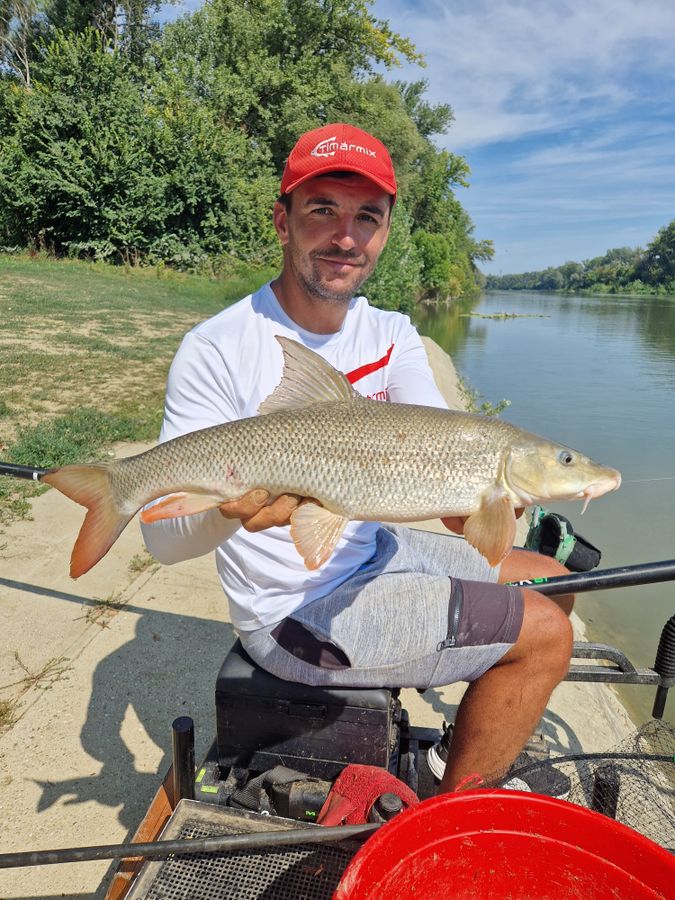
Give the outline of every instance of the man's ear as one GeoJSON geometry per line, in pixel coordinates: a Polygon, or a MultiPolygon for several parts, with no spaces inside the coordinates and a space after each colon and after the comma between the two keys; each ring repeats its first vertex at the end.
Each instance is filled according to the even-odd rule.
{"type": "Polygon", "coordinates": [[[280,243],[285,246],[288,242],[288,212],[284,204],[283,204],[276,200],[274,207],[273,214],[273,221],[280,243]]]}

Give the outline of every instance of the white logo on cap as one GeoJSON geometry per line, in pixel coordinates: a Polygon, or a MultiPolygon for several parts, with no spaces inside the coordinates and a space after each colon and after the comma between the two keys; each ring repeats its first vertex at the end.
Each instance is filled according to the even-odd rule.
{"type": "Polygon", "coordinates": [[[318,158],[327,157],[333,157],[338,150],[343,151],[352,151],[365,154],[370,157],[376,158],[376,151],[357,144],[344,142],[338,142],[335,136],[319,142],[311,152],[311,155],[318,158]]]}

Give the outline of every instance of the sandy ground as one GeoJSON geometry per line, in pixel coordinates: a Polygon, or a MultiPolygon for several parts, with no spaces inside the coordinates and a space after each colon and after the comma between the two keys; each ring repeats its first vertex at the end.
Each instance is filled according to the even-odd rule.
{"type": "MultiPolygon", "coordinates": [[[[17,699],[15,724],[0,736],[0,852],[123,842],[134,831],[169,764],[172,719],[187,714],[195,719],[198,757],[205,751],[215,732],[213,693],[216,674],[234,636],[212,558],[208,557],[169,568],[152,565],[132,572],[128,563],[143,550],[137,520],[130,525],[105,559],[76,583],[68,577],[68,560],[83,512],[53,490],[33,501],[33,520],[15,523],[0,536],[0,612],[3,624],[0,651],[0,700],[17,699]]],[[[613,691],[603,686],[565,684],[556,690],[540,726],[555,752],[610,749],[634,727],[613,691]]],[[[0,870],[0,898],[103,898],[110,873],[108,862],[0,870]]],[[[464,687],[458,685],[420,695],[415,690],[403,693],[413,723],[439,727],[443,718],[452,719],[464,687]]],[[[453,405],[460,405],[453,368],[447,356],[433,344],[428,348],[440,387],[453,405]]],[[[577,618],[574,625],[580,637],[584,629],[577,618]]],[[[141,449],[127,446],[125,456],[141,449]]]]}

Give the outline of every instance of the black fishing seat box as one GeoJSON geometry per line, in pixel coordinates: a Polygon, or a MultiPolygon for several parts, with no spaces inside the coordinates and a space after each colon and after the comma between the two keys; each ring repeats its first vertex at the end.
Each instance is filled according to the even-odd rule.
{"type": "Polygon", "coordinates": [[[384,688],[373,689],[316,687],[283,680],[268,673],[251,660],[237,639],[222,665],[216,682],[217,748],[220,767],[237,767],[263,773],[278,764],[297,769],[319,778],[333,779],[349,762],[388,767],[397,749],[399,734],[400,705],[396,691],[384,688]]]}

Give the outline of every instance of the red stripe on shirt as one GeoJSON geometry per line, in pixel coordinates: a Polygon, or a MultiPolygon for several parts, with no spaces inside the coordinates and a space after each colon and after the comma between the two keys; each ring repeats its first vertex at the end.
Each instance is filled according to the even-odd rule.
{"type": "Polygon", "coordinates": [[[366,364],[352,371],[345,376],[351,384],[372,373],[386,366],[389,362],[394,346],[392,343],[385,355],[380,359],[374,362],[366,364]]]}

